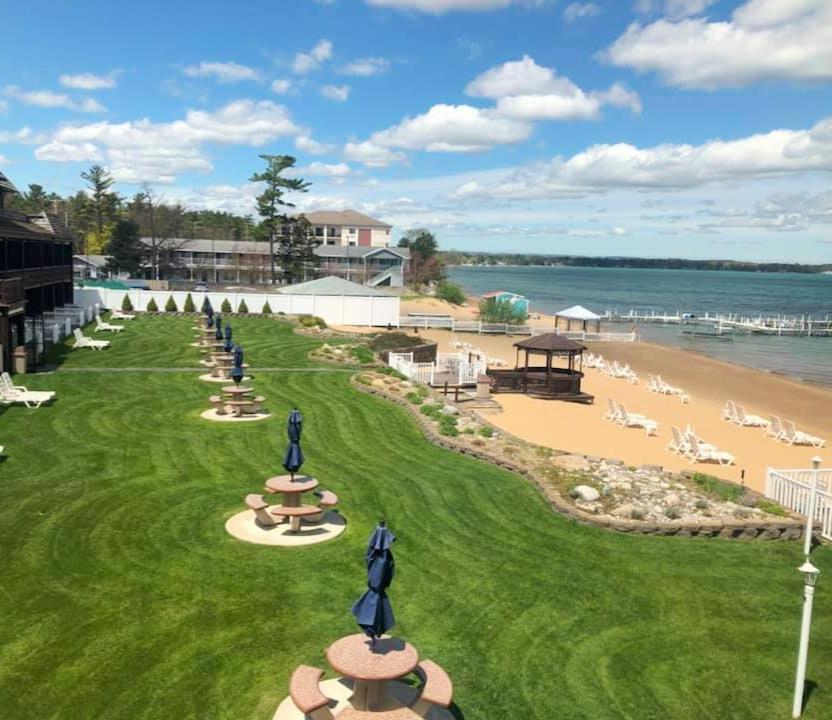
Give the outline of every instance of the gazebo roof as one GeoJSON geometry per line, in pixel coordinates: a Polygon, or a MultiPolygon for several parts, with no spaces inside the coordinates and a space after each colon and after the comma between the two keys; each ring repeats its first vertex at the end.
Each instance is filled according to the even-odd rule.
{"type": "Polygon", "coordinates": [[[582,320],[600,320],[601,317],[581,305],[576,305],[555,313],[555,317],[561,317],[569,319],[582,320]]]}
{"type": "Polygon", "coordinates": [[[515,347],[526,350],[540,352],[565,353],[576,353],[581,352],[587,348],[585,346],[556,333],[545,333],[514,343],[515,347]]]}

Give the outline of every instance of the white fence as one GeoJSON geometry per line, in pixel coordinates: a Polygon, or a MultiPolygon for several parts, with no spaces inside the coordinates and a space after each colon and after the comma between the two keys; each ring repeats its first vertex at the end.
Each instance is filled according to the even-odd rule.
{"type": "MultiPolygon", "coordinates": [[[[768,467],[766,475],[765,495],[786,508],[805,516],[809,511],[809,500],[814,479],[814,471],[809,469],[775,470],[768,467]]],[[[832,542],[832,469],[818,469],[818,485],[815,509],[815,520],[821,522],[821,536],[832,542]]]]}
{"type": "Polygon", "coordinates": [[[456,377],[456,385],[476,385],[477,377],[486,371],[486,363],[482,360],[468,360],[465,353],[437,353],[436,363],[413,363],[413,353],[390,353],[388,357],[388,365],[411,379],[424,384],[433,385],[436,378],[437,373],[450,374],[456,377]]]}
{"type": "Polygon", "coordinates": [[[220,310],[223,302],[227,300],[233,312],[237,312],[243,300],[250,314],[261,314],[267,302],[273,314],[283,312],[288,315],[314,315],[322,318],[330,325],[376,326],[399,326],[400,300],[398,296],[353,296],[303,295],[274,293],[151,291],[137,289],[119,290],[104,288],[75,288],[75,302],[80,305],[91,306],[97,303],[103,308],[121,309],[124,296],[128,295],[135,311],[145,311],[152,298],[160,312],[164,311],[168,299],[172,296],[179,312],[183,310],[187,296],[191,295],[195,308],[200,310],[206,296],[216,312],[220,310]]]}
{"type": "MultiPolygon", "coordinates": [[[[438,315],[409,315],[399,318],[399,327],[414,327],[422,329],[447,329],[453,332],[469,332],[481,334],[532,335],[542,332],[540,328],[529,325],[516,325],[501,323],[487,323],[475,320],[458,320],[450,316],[438,315]]],[[[564,331],[554,330],[559,334],[569,339],[590,342],[636,342],[640,339],[636,332],[625,333],[603,332],[564,331]]]]}

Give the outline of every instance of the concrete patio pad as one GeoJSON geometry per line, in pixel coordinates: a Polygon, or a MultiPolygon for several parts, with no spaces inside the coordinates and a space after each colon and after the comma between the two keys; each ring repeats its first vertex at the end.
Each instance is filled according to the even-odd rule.
{"type": "Polygon", "coordinates": [[[202,412],[200,416],[204,419],[216,422],[233,423],[237,423],[250,422],[268,419],[272,417],[272,413],[266,412],[245,414],[239,417],[231,414],[218,414],[215,408],[211,408],[202,412]]]}
{"type": "Polygon", "coordinates": [[[247,542],[264,545],[288,547],[293,547],[317,544],[331,540],[343,533],[346,528],[346,520],[334,510],[327,511],[321,523],[309,524],[302,524],[300,533],[292,533],[290,523],[286,522],[268,528],[264,528],[255,523],[255,512],[247,509],[229,518],[225,525],[226,531],[235,538],[247,542]]]}

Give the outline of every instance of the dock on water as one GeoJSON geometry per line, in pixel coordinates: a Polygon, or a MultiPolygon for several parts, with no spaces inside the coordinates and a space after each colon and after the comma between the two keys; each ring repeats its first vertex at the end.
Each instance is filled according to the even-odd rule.
{"type": "Polygon", "coordinates": [[[629,311],[606,310],[602,317],[604,321],[614,323],[681,325],[698,325],[712,327],[715,335],[737,333],[785,336],[822,337],[832,337],[832,316],[827,315],[823,317],[757,314],[753,315],[745,315],[736,313],[690,312],[629,309],[629,311]]]}

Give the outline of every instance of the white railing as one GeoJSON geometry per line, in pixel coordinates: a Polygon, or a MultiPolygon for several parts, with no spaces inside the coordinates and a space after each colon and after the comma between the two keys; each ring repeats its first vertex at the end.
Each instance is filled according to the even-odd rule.
{"type": "Polygon", "coordinates": [[[486,363],[483,359],[468,360],[463,353],[438,353],[435,363],[413,363],[413,353],[389,353],[387,365],[411,379],[424,384],[433,385],[437,373],[456,375],[458,385],[467,385],[476,384],[477,377],[486,371],[486,363]]]}
{"type": "Polygon", "coordinates": [[[588,342],[622,342],[629,343],[638,341],[638,334],[634,332],[626,333],[598,332],[574,331],[560,331],[556,330],[557,334],[572,340],[588,342]]]}
{"type": "MultiPolygon", "coordinates": [[[[815,471],[808,469],[798,469],[776,470],[768,467],[766,475],[765,495],[784,507],[804,516],[809,512],[809,501],[815,471]]],[[[815,509],[815,520],[821,522],[821,536],[832,542],[832,469],[818,469],[818,485],[815,509]]]]}
{"type": "Polygon", "coordinates": [[[520,325],[501,323],[485,323],[480,321],[458,320],[448,316],[410,315],[399,319],[399,327],[416,327],[422,329],[448,329],[452,331],[497,334],[520,335],[534,335],[534,329],[528,325],[520,325]]]}

